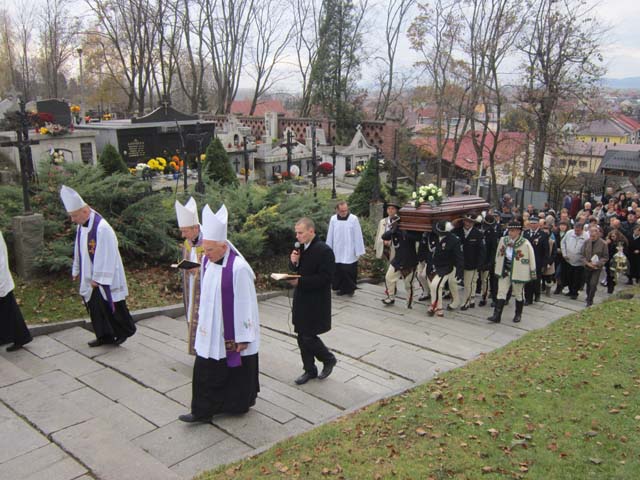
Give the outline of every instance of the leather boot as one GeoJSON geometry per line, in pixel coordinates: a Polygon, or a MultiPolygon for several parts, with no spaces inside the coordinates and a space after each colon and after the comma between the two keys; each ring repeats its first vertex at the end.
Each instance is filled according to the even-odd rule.
{"type": "Polygon", "coordinates": [[[498,299],[495,306],[493,315],[489,317],[488,318],[489,321],[495,323],[500,323],[501,321],[501,317],[505,302],[505,300],[499,299],[498,299]]]}
{"type": "Polygon", "coordinates": [[[516,301],[515,315],[513,319],[514,324],[515,323],[519,323],[521,321],[521,317],[524,305],[524,302],[520,301],[516,301]]]}

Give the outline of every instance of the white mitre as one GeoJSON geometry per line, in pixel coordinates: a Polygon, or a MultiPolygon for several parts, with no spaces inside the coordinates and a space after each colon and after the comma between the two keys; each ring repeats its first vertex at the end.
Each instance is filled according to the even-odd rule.
{"type": "Polygon", "coordinates": [[[214,214],[207,203],[203,210],[202,219],[202,229],[203,239],[212,241],[225,242],[227,238],[228,211],[223,204],[218,211],[214,214]]]}
{"type": "Polygon", "coordinates": [[[60,192],[61,198],[67,212],[70,213],[78,210],[82,208],[87,205],[86,203],[76,191],[66,185],[62,185],[60,192]]]}
{"type": "Polygon", "coordinates": [[[195,225],[199,225],[199,220],[196,202],[192,196],[184,206],[177,200],[175,202],[175,206],[178,224],[179,228],[195,226],[195,225]]]}

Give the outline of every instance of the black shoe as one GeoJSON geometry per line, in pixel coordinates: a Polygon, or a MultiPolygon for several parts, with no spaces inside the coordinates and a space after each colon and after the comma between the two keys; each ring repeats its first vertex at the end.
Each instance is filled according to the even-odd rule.
{"type": "Polygon", "coordinates": [[[429,299],[430,298],[429,294],[423,294],[418,297],[418,301],[425,301],[429,299]]]}
{"type": "Polygon", "coordinates": [[[514,324],[515,323],[519,323],[521,320],[524,304],[524,302],[518,301],[516,301],[515,315],[513,319],[514,324]]]}
{"type": "Polygon", "coordinates": [[[469,308],[471,308],[467,305],[463,305],[460,309],[461,311],[465,311],[469,308]]]}
{"type": "Polygon", "coordinates": [[[336,291],[336,295],[338,296],[342,296],[345,295],[345,292],[340,291],[336,291]]]}
{"type": "Polygon", "coordinates": [[[569,298],[573,300],[577,300],[578,299],[578,295],[576,294],[571,294],[570,293],[569,298]]]}
{"type": "Polygon", "coordinates": [[[387,306],[393,305],[395,302],[395,300],[390,298],[386,298],[381,300],[384,305],[387,306]]]}
{"type": "Polygon", "coordinates": [[[479,306],[482,307],[486,305],[487,304],[486,300],[482,299],[484,300],[480,300],[479,302],[479,306]]]}
{"type": "Polygon", "coordinates": [[[89,347],[96,347],[109,344],[113,344],[114,340],[113,339],[105,338],[98,338],[94,340],[89,342],[88,343],[89,347]]]}
{"type": "Polygon", "coordinates": [[[468,306],[468,308],[475,308],[475,303],[470,303],[468,306]]]}
{"type": "Polygon", "coordinates": [[[114,343],[116,345],[120,345],[126,341],[127,339],[127,337],[116,337],[114,343]]]}
{"type": "Polygon", "coordinates": [[[449,305],[447,305],[446,308],[446,310],[450,311],[454,311],[457,310],[449,305]]]}
{"type": "Polygon", "coordinates": [[[181,415],[177,418],[181,421],[187,423],[210,423],[211,421],[211,417],[198,417],[194,415],[191,413],[187,414],[181,415]]]}
{"type": "Polygon", "coordinates": [[[540,302],[540,295],[538,295],[536,294],[534,298],[534,302],[540,302]]]}
{"type": "Polygon", "coordinates": [[[332,372],[334,367],[337,363],[337,359],[334,358],[332,361],[325,363],[323,368],[321,372],[317,377],[319,379],[324,379],[328,377],[332,372]]]}
{"type": "Polygon", "coordinates": [[[306,372],[294,380],[297,385],[302,385],[306,383],[310,380],[318,377],[317,373],[313,374],[306,372]]]}
{"type": "Polygon", "coordinates": [[[15,343],[5,349],[8,352],[13,352],[22,349],[23,345],[15,343]]]}

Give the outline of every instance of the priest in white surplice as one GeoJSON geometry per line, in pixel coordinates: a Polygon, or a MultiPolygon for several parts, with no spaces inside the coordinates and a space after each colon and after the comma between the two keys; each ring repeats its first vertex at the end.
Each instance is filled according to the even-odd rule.
{"type": "Polygon", "coordinates": [[[80,282],[79,292],[89,312],[96,339],[88,343],[90,347],[94,347],[106,344],[120,344],[135,333],[136,327],[126,305],[126,298],[128,294],[125,272],[118,248],[117,238],[112,228],[102,216],[85,203],[76,191],[63,185],[60,194],[66,210],[72,222],[77,224],[72,273],[74,280],[79,278],[80,282]]]}
{"type": "Polygon", "coordinates": [[[326,244],[334,251],[336,268],[332,284],[333,290],[337,291],[337,295],[352,295],[357,287],[357,267],[358,257],[366,253],[360,224],[358,218],[350,212],[346,201],[339,201],[336,206],[336,214],[331,217],[328,230],[326,244]]]}
{"type": "Polygon", "coordinates": [[[259,391],[258,349],[260,336],[258,308],[255,287],[255,275],[248,263],[227,239],[227,228],[228,214],[224,204],[215,215],[207,205],[202,212],[202,228],[204,256],[201,268],[201,289],[198,325],[195,342],[196,357],[193,372],[191,412],[178,418],[185,422],[209,422],[214,415],[221,413],[245,413],[254,405],[259,391]]]}
{"type": "MultiPolygon", "coordinates": [[[[184,242],[182,248],[182,259],[201,264],[203,256],[202,236],[199,221],[197,206],[195,200],[192,196],[184,206],[176,199],[175,206],[178,224],[184,242]]],[[[198,321],[198,311],[200,295],[200,268],[182,270],[183,280],[183,299],[188,328],[188,353],[195,356],[194,344],[198,321]]]]}

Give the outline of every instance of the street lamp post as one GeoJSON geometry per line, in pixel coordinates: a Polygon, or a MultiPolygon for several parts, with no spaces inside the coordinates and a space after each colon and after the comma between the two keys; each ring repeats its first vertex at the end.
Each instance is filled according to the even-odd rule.
{"type": "Polygon", "coordinates": [[[248,183],[249,175],[249,163],[248,158],[247,141],[247,137],[243,135],[243,147],[244,167],[244,171],[245,185],[249,184],[248,183]]]}
{"type": "Polygon", "coordinates": [[[317,179],[316,156],[316,127],[314,122],[311,127],[312,147],[312,180],[314,197],[318,196],[317,195],[317,179]]]}
{"type": "Polygon", "coordinates": [[[336,152],[335,145],[333,145],[331,156],[332,156],[332,163],[333,167],[332,174],[332,199],[336,199],[337,198],[336,189],[335,177],[336,161],[336,152]]]}
{"type": "Polygon", "coordinates": [[[81,48],[77,48],[77,51],[79,59],[80,83],[80,119],[82,120],[84,117],[84,90],[83,67],[83,63],[82,59],[83,49],[81,48]]]}

